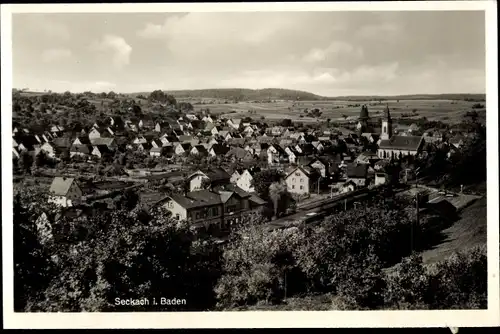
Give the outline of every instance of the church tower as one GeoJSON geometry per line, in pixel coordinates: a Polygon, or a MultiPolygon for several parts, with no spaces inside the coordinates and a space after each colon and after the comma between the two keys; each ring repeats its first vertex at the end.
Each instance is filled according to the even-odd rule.
{"type": "Polygon", "coordinates": [[[367,129],[369,117],[367,105],[363,105],[361,108],[360,117],[359,115],[357,127],[358,131],[362,131],[361,132],[367,129]]]}
{"type": "Polygon", "coordinates": [[[388,105],[386,105],[386,106],[382,120],[382,126],[381,139],[383,140],[387,140],[391,138],[392,136],[392,119],[391,119],[388,105]]]}

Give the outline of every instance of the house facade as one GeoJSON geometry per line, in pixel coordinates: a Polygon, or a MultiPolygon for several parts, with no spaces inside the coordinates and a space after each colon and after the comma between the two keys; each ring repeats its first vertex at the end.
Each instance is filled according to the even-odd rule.
{"type": "Polygon", "coordinates": [[[83,196],[83,192],[77,184],[74,178],[55,177],[50,187],[49,192],[49,197],[48,201],[62,207],[69,207],[74,205],[83,196]]]}
{"type": "Polygon", "coordinates": [[[295,194],[301,195],[308,194],[313,191],[315,185],[317,181],[317,177],[313,177],[315,174],[313,170],[307,167],[298,167],[293,170],[286,176],[285,181],[287,188],[288,192],[295,194]]]}

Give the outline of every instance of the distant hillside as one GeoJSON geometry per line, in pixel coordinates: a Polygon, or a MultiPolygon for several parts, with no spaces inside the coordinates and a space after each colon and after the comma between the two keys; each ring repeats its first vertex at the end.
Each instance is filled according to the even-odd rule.
{"type": "MultiPolygon", "coordinates": [[[[329,100],[369,101],[370,100],[455,100],[478,101],[485,101],[485,94],[420,94],[406,95],[384,96],[337,96],[327,97],[318,95],[304,91],[276,88],[256,89],[246,89],[232,88],[230,89],[209,89],[187,90],[178,90],[168,91],[168,93],[173,95],[177,99],[215,99],[237,101],[255,101],[278,100],[299,100],[306,101],[329,100]]],[[[143,93],[144,96],[149,93],[143,93]]]]}
{"type": "Polygon", "coordinates": [[[252,101],[275,100],[323,100],[327,98],[315,94],[303,91],[284,89],[271,88],[255,90],[249,89],[240,89],[236,88],[234,89],[211,89],[189,90],[180,90],[168,91],[168,93],[173,95],[177,99],[216,99],[240,101],[252,101]]]}
{"type": "Polygon", "coordinates": [[[333,100],[343,100],[358,101],[381,100],[455,100],[478,101],[485,101],[486,97],[486,94],[415,94],[411,95],[406,95],[384,96],[339,96],[331,98],[333,100]]]}

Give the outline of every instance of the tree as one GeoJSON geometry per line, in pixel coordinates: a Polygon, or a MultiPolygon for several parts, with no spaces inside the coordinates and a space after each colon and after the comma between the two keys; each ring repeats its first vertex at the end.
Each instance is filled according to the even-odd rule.
{"type": "Polygon", "coordinates": [[[283,178],[283,173],[277,170],[271,169],[265,169],[255,174],[252,181],[252,185],[255,189],[256,193],[263,199],[267,201],[269,198],[269,188],[272,183],[281,181],[283,178]]]}
{"type": "Polygon", "coordinates": [[[284,127],[290,127],[294,124],[293,123],[291,119],[284,119],[281,121],[281,125],[284,127]]]}
{"type": "Polygon", "coordinates": [[[207,189],[211,188],[211,180],[208,178],[203,178],[201,182],[201,189],[207,189]]]}
{"type": "Polygon", "coordinates": [[[129,188],[124,191],[121,195],[117,197],[116,205],[118,209],[122,209],[131,210],[135,208],[139,202],[139,196],[134,190],[129,188]]]}
{"type": "Polygon", "coordinates": [[[271,200],[273,204],[274,210],[274,218],[275,220],[278,216],[280,207],[280,203],[287,193],[286,185],[283,183],[275,182],[270,185],[269,190],[269,197],[271,200]]]}
{"type": "Polygon", "coordinates": [[[25,173],[29,171],[31,168],[33,164],[33,159],[32,155],[25,151],[23,151],[20,155],[20,156],[18,160],[18,167],[21,173],[25,173]]]}
{"type": "Polygon", "coordinates": [[[215,289],[219,308],[225,309],[244,304],[254,304],[260,301],[277,303],[287,296],[291,296],[301,290],[302,275],[294,258],[294,251],[303,241],[304,236],[298,228],[293,228],[269,232],[262,228],[258,220],[253,224],[244,224],[242,228],[234,232],[232,236],[233,241],[224,249],[223,258],[223,275],[220,279],[215,289]]]}
{"type": "Polygon", "coordinates": [[[39,218],[43,212],[51,216],[57,211],[55,207],[47,204],[45,195],[29,189],[29,191],[21,191],[14,194],[13,205],[13,234],[14,238],[13,242],[14,266],[14,311],[19,312],[26,311],[30,304],[42,300],[44,291],[48,286],[54,274],[54,265],[50,258],[50,252],[44,247],[40,241],[35,221],[39,218]]]}
{"type": "Polygon", "coordinates": [[[219,276],[219,257],[218,248],[211,242],[203,239],[195,241],[194,234],[187,223],[171,220],[170,213],[161,208],[154,209],[149,214],[137,208],[131,211],[125,210],[101,211],[95,215],[77,220],[67,219],[58,223],[57,235],[59,239],[49,250],[53,252],[57,267],[57,272],[44,292],[44,298],[30,306],[32,311],[128,311],[158,311],[166,309],[159,302],[160,296],[187,300],[185,305],[169,306],[175,310],[208,310],[215,305],[214,285],[219,276]],[[132,298],[137,299],[149,296],[150,304],[145,306],[128,306],[115,304],[116,299],[132,298]],[[157,306],[153,304],[152,297],[156,297],[157,306]]]}

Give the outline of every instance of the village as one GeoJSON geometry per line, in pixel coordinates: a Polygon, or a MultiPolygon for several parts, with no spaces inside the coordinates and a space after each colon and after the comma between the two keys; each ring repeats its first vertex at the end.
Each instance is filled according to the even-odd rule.
{"type": "MultiPolygon", "coordinates": [[[[306,127],[289,119],[268,124],[265,120],[230,118],[231,114],[214,115],[207,110],[194,111],[188,102],[188,110],[176,111],[173,116],[166,112],[162,115],[143,113],[130,117],[135,107],[130,107],[120,114],[107,116],[86,126],[66,127],[56,123],[45,128],[30,129],[17,122],[13,123],[13,155],[15,171],[19,178],[45,179],[42,191],[49,193],[49,201],[63,208],[71,215],[84,215],[87,208],[98,205],[102,210],[113,210],[117,204],[113,199],[122,195],[125,190],[137,193],[138,203],[148,208],[158,206],[166,208],[175,220],[188,220],[197,229],[214,236],[228,235],[232,224],[241,222],[242,218],[249,213],[264,214],[269,221],[289,221],[299,217],[301,212],[320,213],[312,209],[359,192],[383,186],[415,183],[420,179],[423,186],[425,178],[420,170],[432,152],[438,148],[450,162],[459,155],[466,140],[476,134],[451,128],[431,128],[413,123],[409,125],[395,123],[388,105],[375,116],[371,116],[367,104],[362,104],[357,118],[346,122],[332,123],[306,127]]],[[[462,187],[454,192],[433,188],[433,192],[451,197],[463,191],[462,187]]]]}

